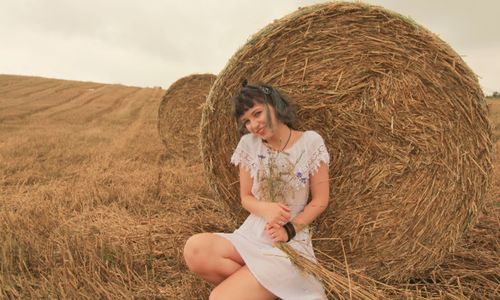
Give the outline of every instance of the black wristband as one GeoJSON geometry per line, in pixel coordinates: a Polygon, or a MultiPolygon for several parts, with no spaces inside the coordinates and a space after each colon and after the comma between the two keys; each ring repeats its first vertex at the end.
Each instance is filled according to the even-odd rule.
{"type": "Polygon", "coordinates": [[[295,237],[296,234],[295,229],[293,225],[293,223],[289,222],[282,226],[284,227],[287,233],[288,237],[287,243],[288,242],[295,237]]]}
{"type": "Polygon", "coordinates": [[[288,237],[286,242],[289,242],[291,239],[291,235],[292,235],[289,228],[287,226],[283,225],[284,228],[287,234],[287,238],[288,237]]]}

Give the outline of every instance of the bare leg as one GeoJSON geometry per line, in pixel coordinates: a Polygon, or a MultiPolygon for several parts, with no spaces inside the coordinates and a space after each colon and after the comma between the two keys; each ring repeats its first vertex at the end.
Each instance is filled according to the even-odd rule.
{"type": "Polygon", "coordinates": [[[247,266],[243,266],[216,287],[210,295],[209,300],[227,300],[231,299],[246,300],[274,300],[278,298],[266,289],[260,284],[249,270],[247,266]]]}
{"type": "Polygon", "coordinates": [[[234,247],[231,242],[220,236],[210,233],[203,233],[194,235],[187,240],[184,249],[184,256],[186,263],[190,270],[196,273],[209,282],[217,285],[239,269],[244,265],[244,261],[234,247]]]}

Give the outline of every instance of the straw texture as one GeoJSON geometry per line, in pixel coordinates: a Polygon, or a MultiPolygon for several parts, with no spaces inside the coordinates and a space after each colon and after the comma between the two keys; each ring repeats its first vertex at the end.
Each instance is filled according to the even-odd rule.
{"type": "Polygon", "coordinates": [[[317,222],[315,236],[320,239],[314,246],[326,256],[344,261],[342,243],[351,272],[366,274],[378,280],[402,282],[412,277],[423,276],[453,250],[461,236],[476,222],[478,210],[482,209],[491,179],[492,132],[487,119],[487,106],[475,75],[452,49],[435,35],[413,21],[380,7],[357,3],[333,2],[306,7],[275,21],[250,38],[232,57],[213,85],[203,110],[200,141],[204,166],[210,185],[219,198],[227,204],[238,218],[244,218],[239,202],[237,170],[229,165],[229,159],[239,139],[236,122],[231,115],[231,97],[239,90],[242,80],[267,82],[279,88],[298,103],[300,130],[312,129],[320,133],[324,138],[331,156],[330,175],[330,205],[317,222]]]}
{"type": "Polygon", "coordinates": [[[167,90],[161,101],[158,111],[158,131],[161,139],[166,148],[168,154],[173,155],[181,156],[185,158],[192,158],[199,162],[200,159],[198,141],[199,125],[201,118],[202,106],[205,102],[211,86],[215,80],[216,76],[211,74],[194,74],[179,79],[170,86],[167,90]]]}

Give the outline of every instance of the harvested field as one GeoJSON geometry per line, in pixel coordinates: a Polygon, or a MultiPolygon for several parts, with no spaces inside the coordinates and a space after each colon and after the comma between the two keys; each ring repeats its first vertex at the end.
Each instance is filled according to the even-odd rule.
{"type": "Polygon", "coordinates": [[[490,109],[490,119],[492,123],[492,126],[494,134],[494,142],[497,142],[500,138],[500,98],[490,98],[488,101],[488,105],[490,109]]]}
{"type": "MultiPolygon", "coordinates": [[[[189,273],[182,262],[182,246],[187,237],[196,232],[233,230],[237,224],[229,218],[225,206],[213,197],[204,178],[202,164],[182,159],[165,159],[165,149],[157,132],[158,106],[166,90],[29,77],[0,75],[0,298],[144,299],[207,299],[210,287],[189,273]]],[[[499,280],[499,229],[500,203],[486,207],[490,210],[469,233],[453,256],[448,257],[443,265],[435,267],[432,278],[420,278],[399,286],[397,291],[378,286],[379,292],[400,299],[403,295],[408,298],[492,298],[500,296],[489,284],[499,280]]],[[[490,200],[500,199],[500,162],[496,159],[490,200]]],[[[491,122],[500,125],[500,100],[490,100],[491,122]]],[[[497,125],[494,133],[498,138],[500,129],[497,125]]]]}

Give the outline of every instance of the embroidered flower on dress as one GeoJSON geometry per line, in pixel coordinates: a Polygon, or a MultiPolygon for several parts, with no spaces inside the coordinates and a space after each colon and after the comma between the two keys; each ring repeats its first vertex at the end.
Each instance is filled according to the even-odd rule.
{"type": "Polygon", "coordinates": [[[307,181],[307,177],[303,177],[303,173],[301,171],[297,171],[296,174],[296,176],[301,183],[305,184],[307,181]]]}

